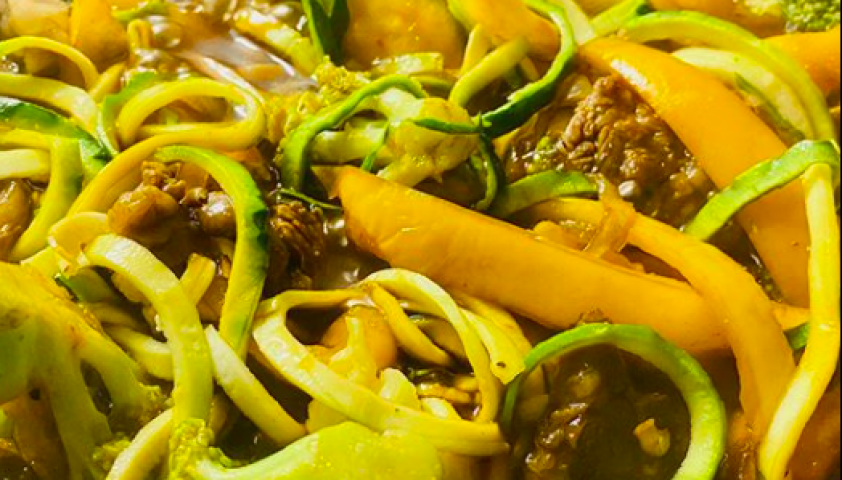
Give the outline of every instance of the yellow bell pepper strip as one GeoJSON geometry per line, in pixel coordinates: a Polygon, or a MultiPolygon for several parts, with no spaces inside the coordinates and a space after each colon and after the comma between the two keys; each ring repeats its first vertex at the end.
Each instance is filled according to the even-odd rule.
{"type": "Polygon", "coordinates": [[[637,326],[595,324],[582,326],[560,334],[535,347],[526,357],[526,371],[515,380],[508,389],[501,423],[505,429],[511,429],[522,384],[530,374],[547,361],[583,349],[599,345],[610,345],[637,356],[661,370],[676,386],[684,398],[690,414],[690,443],[685,459],[671,480],[711,480],[715,478],[725,451],[727,424],[727,417],[724,406],[713,383],[701,365],[690,355],[662,338],[650,328],[637,326]]]}
{"type": "MultiPolygon", "coordinates": [[[[795,369],[791,353],[776,314],[774,303],[769,302],[762,290],[745,270],[717,249],[650,218],[638,214],[629,233],[629,243],[662,260],[679,271],[706,300],[715,313],[715,319],[726,333],[737,362],[741,380],[743,405],[758,437],[763,435],[795,369]]],[[[547,202],[536,207],[543,218],[574,220],[596,224],[604,217],[604,206],[597,202],[574,199],[547,202]]]]}
{"type": "Polygon", "coordinates": [[[831,166],[837,174],[840,168],[840,161],[838,149],[833,142],[827,141],[819,142],[805,141],[796,145],[779,158],[760,163],[738,176],[732,184],[712,197],[697,215],[684,229],[684,233],[696,238],[707,241],[722,228],[742,209],[772,191],[790,183],[800,177],[811,167],[818,164],[825,164],[831,166]]]}
{"type": "Polygon", "coordinates": [[[364,292],[357,290],[310,292],[289,291],[263,303],[258,314],[259,318],[254,333],[255,342],[271,367],[287,380],[321,403],[355,421],[378,432],[395,431],[412,434],[424,438],[441,450],[475,456],[489,456],[507,451],[507,446],[496,423],[480,423],[461,420],[443,420],[431,415],[387,401],[372,391],[338,374],[316,359],[305,345],[301,344],[288,329],[287,322],[288,312],[294,308],[321,308],[338,306],[347,302],[365,298],[364,292]]]}
{"type": "Polygon", "coordinates": [[[8,137],[13,132],[6,132],[6,137],[10,142],[23,141],[23,137],[29,137],[26,141],[32,141],[40,138],[39,143],[47,135],[76,139],[79,143],[82,164],[84,169],[85,181],[89,182],[104,166],[110,159],[109,152],[86,131],[64,117],[53,111],[25,101],[6,97],[0,97],[0,124],[18,129],[14,135],[18,137],[18,141],[8,137]]]}
{"type": "Polygon", "coordinates": [[[839,225],[836,214],[834,187],[831,169],[829,165],[818,165],[810,168],[804,176],[803,181],[807,197],[807,207],[811,238],[810,253],[810,272],[811,306],[810,334],[805,351],[791,384],[778,409],[768,433],[760,447],[759,456],[759,468],[767,480],[779,480],[785,477],[789,463],[807,423],[814,413],[836,370],[840,354],[840,280],[840,238],[839,225]]]}
{"type": "Polygon", "coordinates": [[[792,87],[758,63],[744,55],[722,50],[699,47],[692,47],[675,51],[673,55],[685,62],[711,73],[728,85],[738,91],[748,104],[758,110],[761,115],[780,135],[789,144],[808,138],[815,138],[815,133],[809,116],[805,110],[797,93],[792,87]]]}
{"type": "Polygon", "coordinates": [[[343,46],[345,59],[348,64],[356,64],[366,69],[380,60],[407,54],[430,52],[442,54],[445,68],[454,69],[459,68],[464,47],[465,36],[460,24],[450,13],[445,2],[441,0],[346,0],[351,13],[351,22],[344,38],[343,46]]]}
{"type": "Polygon", "coordinates": [[[416,191],[382,180],[353,168],[342,168],[335,186],[335,192],[343,203],[348,235],[356,245],[398,267],[418,272],[445,286],[498,304],[554,329],[568,328],[576,324],[582,316],[598,310],[615,322],[655,326],[663,336],[694,353],[722,351],[728,348],[727,340],[704,300],[684,283],[620,268],[587,254],[540,240],[530,232],[416,191]],[[428,256],[422,252],[438,252],[428,256]]]}
{"type": "MultiPolygon", "coordinates": [[[[531,117],[541,109],[550,104],[555,97],[557,87],[572,69],[576,46],[573,30],[566,10],[558,5],[541,0],[526,0],[525,5],[539,13],[548,16],[557,27],[561,36],[560,46],[549,69],[543,78],[526,86],[510,95],[506,104],[493,111],[480,114],[481,123],[486,133],[492,138],[496,138],[506,134],[520,127],[531,117]]],[[[508,21],[509,17],[503,16],[508,21]]]]}
{"type": "MultiPolygon", "coordinates": [[[[662,52],[643,46],[615,39],[597,39],[581,49],[583,59],[599,68],[616,73],[625,79],[670,126],[696,158],[717,186],[724,189],[738,175],[757,163],[784,154],[786,147],[773,131],[762,122],[738,96],[714,78],[662,52]]],[[[791,184],[759,200],[742,211],[737,218],[747,232],[776,283],[789,301],[799,306],[806,306],[809,302],[807,280],[807,251],[808,239],[803,189],[799,185],[791,184]]]]}
{"type": "Polygon", "coordinates": [[[42,205],[29,226],[23,233],[13,248],[9,256],[10,260],[17,262],[32,256],[47,246],[47,239],[50,228],[64,217],[81,190],[83,178],[83,171],[79,156],[79,144],[76,140],[59,137],[53,137],[50,153],[50,181],[42,197],[42,205]]]}
{"type": "Polygon", "coordinates": [[[482,26],[484,32],[498,45],[523,37],[528,41],[532,55],[544,61],[552,61],[556,56],[560,46],[559,35],[553,23],[531,10],[524,0],[497,0],[493,2],[478,0],[449,0],[448,4],[455,17],[470,30],[478,26],[482,26]]]}
{"type": "Polygon", "coordinates": [[[825,96],[800,65],[790,57],[778,49],[758,38],[750,32],[724,20],[693,12],[659,12],[636,18],[624,26],[624,37],[641,43],[662,40],[698,42],[744,55],[759,63],[793,88],[799,95],[812,123],[818,139],[833,139],[836,135],[835,125],[828,110],[825,96]]]}
{"type": "Polygon", "coordinates": [[[840,90],[840,56],[840,36],[842,36],[842,29],[838,26],[828,31],[815,33],[796,33],[768,38],[764,40],[788,55],[805,69],[819,88],[827,95],[840,90]]]}
{"type": "Polygon", "coordinates": [[[112,7],[109,0],[79,0],[72,4],[70,14],[70,43],[81,52],[95,64],[101,66],[105,66],[124,55],[128,48],[126,29],[120,22],[111,15],[112,7]]]}
{"type": "Polygon", "coordinates": [[[172,146],[160,149],[154,158],[164,163],[180,161],[197,165],[206,171],[232,199],[237,227],[237,235],[232,266],[219,325],[221,335],[242,358],[247,351],[253,318],[261,298],[269,262],[267,228],[268,211],[259,189],[245,167],[230,158],[212,151],[191,147],[172,146]]]}

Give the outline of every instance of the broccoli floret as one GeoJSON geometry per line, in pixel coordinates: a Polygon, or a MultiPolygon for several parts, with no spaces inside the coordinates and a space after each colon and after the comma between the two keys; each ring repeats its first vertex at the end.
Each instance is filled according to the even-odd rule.
{"type": "Polygon", "coordinates": [[[168,478],[183,480],[248,480],[258,478],[266,480],[329,480],[340,478],[351,480],[389,480],[395,478],[406,480],[431,480],[442,478],[442,467],[437,450],[424,439],[397,433],[378,434],[356,423],[344,423],[323,429],[299,440],[277,453],[260,461],[244,466],[227,458],[217,449],[211,447],[213,433],[200,421],[186,421],[176,428],[171,441],[170,473],[168,478]]]}
{"type": "Polygon", "coordinates": [[[803,31],[807,32],[824,31],[832,28],[840,24],[840,0],[782,0],[783,11],[787,21],[788,30],[793,31],[803,31]]]}
{"type": "Polygon", "coordinates": [[[48,399],[65,452],[72,479],[96,478],[102,471],[94,457],[97,448],[116,439],[111,430],[132,432],[151,417],[159,407],[163,396],[157,388],[147,387],[138,380],[139,368],[121,349],[103,334],[98,323],[70,300],[67,293],[46,277],[27,267],[0,263],[0,278],[4,279],[0,292],[0,404],[12,401],[36,389],[48,399]],[[98,373],[111,399],[111,411],[107,415],[98,409],[85,378],[85,367],[98,373]]]}

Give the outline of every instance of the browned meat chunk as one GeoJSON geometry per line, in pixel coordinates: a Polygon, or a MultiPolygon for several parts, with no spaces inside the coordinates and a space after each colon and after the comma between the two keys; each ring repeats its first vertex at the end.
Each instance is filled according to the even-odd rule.
{"type": "Polygon", "coordinates": [[[596,80],[589,94],[572,109],[549,110],[541,114],[553,116],[545,132],[525,132],[514,143],[508,157],[508,171],[513,180],[530,173],[555,168],[600,175],[618,188],[625,199],[633,203],[639,211],[674,225],[679,225],[689,220],[705,201],[713,186],[690,154],[664,121],[658,118],[653,110],[615,77],[601,77],[596,80]]]}
{"type": "Polygon", "coordinates": [[[7,258],[18,239],[28,226],[31,216],[31,189],[22,181],[13,180],[0,182],[0,260],[7,258]]]}
{"type": "Polygon", "coordinates": [[[689,415],[680,395],[670,381],[659,371],[645,362],[610,347],[599,347],[568,355],[545,370],[549,383],[549,406],[535,426],[521,425],[522,434],[515,447],[515,452],[522,452],[524,469],[522,478],[531,480],[579,479],[604,480],[624,478],[644,480],[666,480],[672,477],[683,459],[689,446],[689,415]]]}
{"type": "Polygon", "coordinates": [[[266,295],[272,295],[289,288],[312,288],[314,275],[320,270],[326,246],[326,236],[323,217],[320,210],[311,210],[299,202],[275,204],[271,209],[269,224],[270,250],[270,265],[266,285],[266,295]]]}

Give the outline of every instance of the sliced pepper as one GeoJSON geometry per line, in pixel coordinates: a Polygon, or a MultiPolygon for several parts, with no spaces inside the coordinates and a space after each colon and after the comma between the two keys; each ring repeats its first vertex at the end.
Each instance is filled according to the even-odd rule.
{"type": "Polygon", "coordinates": [[[637,326],[596,324],[582,326],[558,335],[534,348],[526,357],[526,370],[508,387],[501,423],[506,430],[511,428],[522,384],[533,371],[549,360],[583,349],[599,345],[610,345],[637,356],[648,362],[666,374],[682,394],[690,414],[690,444],[685,459],[671,480],[709,480],[715,477],[725,451],[727,424],[727,417],[724,405],[715,387],[705,371],[693,357],[660,337],[656,332],[649,328],[637,326]]]}
{"type": "Polygon", "coordinates": [[[840,36],[842,28],[838,26],[828,31],[817,33],[796,33],[768,38],[766,41],[792,57],[797,62],[809,73],[813,80],[821,89],[827,95],[840,90],[840,56],[840,36]]]}
{"type": "MultiPolygon", "coordinates": [[[[757,163],[784,154],[786,147],[773,131],[760,120],[738,96],[714,78],[658,50],[616,39],[598,39],[582,48],[581,54],[587,61],[601,69],[614,72],[623,77],[672,128],[720,189],[726,187],[741,173],[757,163]]],[[[803,191],[800,185],[790,184],[747,207],[737,217],[747,232],[776,282],[788,300],[796,305],[805,306],[809,303],[807,275],[807,247],[809,243],[803,191]]]]}
{"type": "Polygon", "coordinates": [[[728,343],[705,301],[684,283],[621,268],[582,252],[541,241],[530,232],[411,189],[382,180],[353,168],[341,169],[335,189],[344,207],[348,234],[355,244],[398,267],[422,273],[444,286],[493,302],[531,318],[551,328],[568,328],[576,324],[582,316],[598,310],[614,322],[655,326],[663,336],[696,354],[727,349],[728,343]],[[434,256],[423,252],[438,252],[434,256]]]}

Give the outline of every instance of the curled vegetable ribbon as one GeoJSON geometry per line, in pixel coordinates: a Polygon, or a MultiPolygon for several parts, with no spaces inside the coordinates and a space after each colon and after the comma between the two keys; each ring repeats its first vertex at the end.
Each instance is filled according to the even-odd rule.
{"type": "Polygon", "coordinates": [[[127,145],[141,139],[115,157],[84,190],[71,209],[71,214],[89,211],[103,211],[113,204],[121,193],[131,189],[140,182],[141,163],[161,147],[178,144],[229,151],[248,148],[259,142],[265,132],[266,117],[259,99],[248,92],[233,86],[202,78],[193,78],[181,81],[156,84],[140,91],[125,103],[116,118],[119,139],[127,145]],[[235,111],[240,111],[243,120],[214,123],[182,123],[175,125],[144,125],[145,120],[158,110],[186,96],[203,96],[223,98],[239,106],[235,111]]]}
{"type": "MultiPolygon", "coordinates": [[[[387,401],[368,389],[341,376],[319,361],[292,334],[286,325],[288,312],[295,308],[321,308],[337,306],[366,297],[364,290],[352,289],[341,291],[315,292],[288,291],[264,303],[258,313],[258,324],[254,332],[255,341],[273,369],[321,403],[349,418],[377,431],[396,430],[424,437],[441,450],[468,455],[485,456],[505,452],[507,448],[497,425],[488,420],[476,422],[443,419],[387,401]]],[[[496,382],[490,376],[488,355],[473,328],[456,319],[463,317],[455,303],[445,294],[430,295],[430,290],[415,285],[399,272],[386,271],[368,281],[384,281],[384,287],[402,296],[406,295],[451,320],[468,342],[466,346],[470,352],[471,362],[481,380],[483,392],[483,410],[489,409],[487,401],[495,399],[496,382]]],[[[488,410],[494,416],[497,410],[488,410]]]]}
{"type": "Polygon", "coordinates": [[[51,229],[50,244],[62,260],[62,269],[68,271],[86,267],[105,267],[119,274],[128,281],[150,301],[159,316],[162,328],[172,350],[175,384],[173,393],[175,422],[180,422],[189,418],[208,420],[213,388],[210,352],[196,308],[190,300],[175,275],[146,249],[133,241],[110,233],[105,215],[98,213],[87,213],[65,218],[51,229]]]}
{"type": "Polygon", "coordinates": [[[73,86],[60,81],[28,75],[8,73],[0,73],[0,94],[32,101],[58,109],[68,114],[77,121],[89,132],[93,132],[97,111],[96,103],[86,90],[94,87],[100,77],[94,63],[78,50],[63,43],[43,37],[21,36],[0,42],[0,56],[5,56],[26,49],[36,49],[45,50],[63,56],[78,68],[84,79],[85,89],[73,86]]]}
{"type": "Polygon", "coordinates": [[[526,357],[526,370],[508,388],[500,423],[508,430],[512,427],[521,386],[533,371],[549,360],[586,348],[598,345],[610,345],[637,356],[650,363],[668,376],[682,394],[690,413],[690,445],[685,458],[672,480],[709,480],[715,477],[725,452],[727,417],[724,406],[715,387],[705,371],[692,356],[661,338],[655,331],[648,327],[620,325],[595,324],[582,326],[560,334],[534,348],[526,357]]]}

